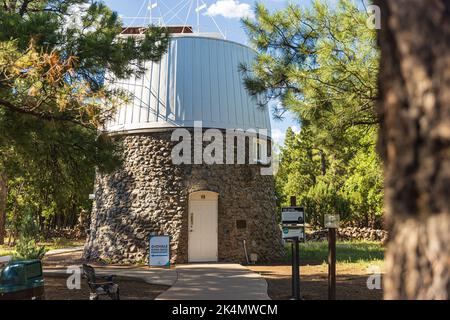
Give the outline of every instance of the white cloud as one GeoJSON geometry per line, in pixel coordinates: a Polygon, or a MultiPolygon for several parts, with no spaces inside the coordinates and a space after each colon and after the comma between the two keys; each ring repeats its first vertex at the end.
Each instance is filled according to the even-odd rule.
{"type": "Polygon", "coordinates": [[[285,133],[283,132],[279,129],[272,129],[272,138],[275,143],[279,145],[282,145],[284,142],[285,137],[285,133]]]}
{"type": "Polygon", "coordinates": [[[301,130],[299,126],[295,125],[294,125],[292,126],[291,127],[292,131],[297,134],[300,133],[300,129],[301,130]]]}
{"type": "MultiPolygon", "coordinates": [[[[277,128],[275,128],[271,130],[272,134],[272,138],[275,143],[280,146],[283,146],[286,134],[286,132],[285,130],[283,131],[277,128]]],[[[301,130],[301,128],[300,127],[296,125],[292,125],[291,128],[295,134],[299,134],[301,130]]]]}
{"type": "Polygon", "coordinates": [[[82,26],[82,19],[87,13],[88,8],[89,10],[90,4],[88,3],[84,3],[80,4],[76,4],[69,7],[67,16],[65,16],[65,20],[64,27],[67,28],[81,28],[82,26]]]}
{"type": "Polygon", "coordinates": [[[219,0],[209,6],[205,14],[211,16],[222,16],[226,18],[238,19],[250,17],[248,18],[254,18],[254,14],[251,9],[250,5],[246,3],[241,3],[237,0],[219,0]]]}

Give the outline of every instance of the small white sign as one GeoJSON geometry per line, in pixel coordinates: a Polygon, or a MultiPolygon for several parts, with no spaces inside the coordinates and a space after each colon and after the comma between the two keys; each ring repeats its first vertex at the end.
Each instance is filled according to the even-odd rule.
{"type": "Polygon", "coordinates": [[[304,240],[304,227],[283,227],[282,230],[282,238],[286,240],[292,240],[296,238],[300,241],[304,240]]]}
{"type": "Polygon", "coordinates": [[[151,266],[170,266],[170,236],[166,235],[160,236],[150,236],[149,264],[151,266]]]}
{"type": "Polygon", "coordinates": [[[302,207],[285,207],[283,208],[282,209],[282,223],[285,224],[304,224],[305,220],[304,215],[304,208],[302,207]]]}
{"type": "Polygon", "coordinates": [[[324,217],[324,222],[325,228],[339,228],[340,216],[337,214],[325,214],[324,217]]]}

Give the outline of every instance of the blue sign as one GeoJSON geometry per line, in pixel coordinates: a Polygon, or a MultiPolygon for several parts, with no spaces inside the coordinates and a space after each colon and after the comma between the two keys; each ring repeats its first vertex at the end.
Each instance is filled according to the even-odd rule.
{"type": "Polygon", "coordinates": [[[170,236],[166,235],[160,236],[150,236],[149,260],[149,266],[163,266],[167,267],[170,266],[170,236]]]}

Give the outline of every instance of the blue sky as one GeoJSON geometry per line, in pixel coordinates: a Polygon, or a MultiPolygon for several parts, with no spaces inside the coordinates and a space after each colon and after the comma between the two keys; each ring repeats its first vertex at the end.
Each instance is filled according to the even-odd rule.
{"type": "MultiPolygon", "coordinates": [[[[245,16],[251,15],[255,2],[254,0],[198,0],[199,4],[204,7],[199,13],[200,29],[201,32],[220,32],[225,35],[227,39],[245,44],[247,43],[247,37],[241,26],[240,19],[245,16]],[[216,23],[219,26],[220,30],[216,27],[216,23]]],[[[153,23],[159,17],[163,17],[163,23],[169,25],[188,25],[197,26],[197,15],[195,11],[197,4],[197,0],[151,0],[153,7],[151,14],[153,23]]],[[[125,25],[144,25],[148,24],[150,14],[150,10],[148,10],[149,0],[103,0],[112,10],[116,11],[121,15],[125,25]]],[[[293,118],[288,116],[282,121],[272,119],[272,137],[277,144],[283,144],[285,131],[289,126],[293,127],[294,131],[299,131],[299,123],[293,118]]],[[[280,9],[286,6],[288,2],[299,4],[301,6],[308,6],[311,0],[263,0],[259,2],[263,2],[270,10],[280,9]]]]}

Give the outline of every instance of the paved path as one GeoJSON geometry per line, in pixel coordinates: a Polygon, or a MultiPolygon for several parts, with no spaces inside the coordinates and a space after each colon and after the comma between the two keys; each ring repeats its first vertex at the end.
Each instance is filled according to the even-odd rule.
{"type": "Polygon", "coordinates": [[[157,297],[157,300],[266,300],[270,299],[267,293],[267,282],[259,275],[238,264],[190,264],[188,265],[180,265],[176,267],[178,278],[174,285],[157,297]]]}
{"type": "MultiPolygon", "coordinates": [[[[153,268],[144,268],[122,267],[97,267],[96,265],[95,270],[96,274],[104,276],[105,275],[114,275],[118,277],[141,279],[147,283],[152,284],[164,285],[171,286],[176,282],[177,278],[177,273],[175,269],[153,268]]],[[[53,269],[55,268],[44,268],[44,275],[53,276],[62,275],[67,275],[67,269],[61,268],[53,269]]]]}
{"type": "Polygon", "coordinates": [[[75,252],[80,251],[82,251],[84,247],[82,246],[77,246],[79,247],[74,247],[58,249],[50,250],[45,253],[45,256],[48,256],[62,254],[75,252]]]}
{"type": "MultiPolygon", "coordinates": [[[[267,283],[261,276],[238,264],[225,264],[215,263],[213,264],[193,264],[179,265],[175,268],[170,269],[127,266],[98,266],[94,265],[96,272],[100,275],[107,275],[112,274],[121,277],[141,279],[147,283],[172,286],[168,290],[162,293],[157,299],[162,300],[266,300],[270,299],[267,293],[267,283]]],[[[72,254],[83,249],[79,248],[61,249],[52,251],[47,254],[48,258],[52,257],[63,259],[64,264],[59,261],[53,267],[50,263],[44,266],[44,275],[67,275],[65,265],[71,264],[78,265],[81,261],[74,260],[72,254]],[[63,258],[68,255],[67,262],[63,258]]]]}

